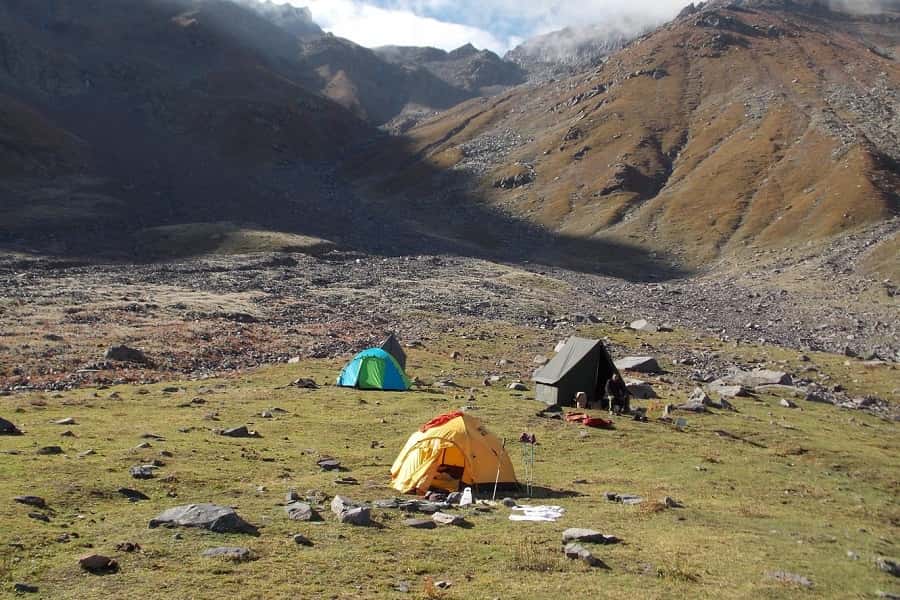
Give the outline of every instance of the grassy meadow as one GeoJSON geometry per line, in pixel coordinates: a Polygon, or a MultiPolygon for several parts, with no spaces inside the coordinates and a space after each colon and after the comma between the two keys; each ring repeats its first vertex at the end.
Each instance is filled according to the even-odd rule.
{"type": "MultiPolygon", "coordinates": [[[[617,418],[615,431],[590,429],[536,416],[542,405],[502,385],[482,386],[486,374],[505,373],[505,383],[530,371],[535,352],[547,353],[555,342],[550,333],[486,324],[438,335],[410,353],[408,372],[426,383],[450,378],[461,388],[419,387],[409,393],[381,393],[339,389],[331,385],[343,361],[305,360],[219,379],[0,397],[0,415],[16,423],[26,435],[0,439],[0,597],[12,596],[13,582],[27,582],[41,589],[31,597],[81,600],[119,598],[755,598],[871,598],[879,590],[900,594],[900,582],[875,567],[876,557],[900,558],[900,443],[895,422],[797,399],[799,409],[782,408],[777,394],[733,401],[739,411],[687,417],[683,433],[657,420],[663,403],[683,401],[692,388],[683,369],[658,355],[670,374],[649,378],[663,400],[635,402],[651,409],[649,424],[617,418]],[[379,527],[339,525],[325,504],[320,523],[291,522],[281,507],[288,489],[313,490],[369,501],[395,496],[389,486],[389,467],[408,436],[430,417],[467,405],[496,434],[505,438],[513,463],[521,473],[522,455],[517,438],[525,431],[537,434],[535,481],[540,498],[520,502],[559,504],[567,514],[557,523],[512,522],[503,505],[484,513],[460,509],[472,526],[418,530],[404,527],[400,510],[372,510],[379,527]],[[229,505],[260,530],[260,536],[222,535],[196,530],[148,529],[149,520],[170,506],[203,502],[229,505]],[[561,556],[561,532],[568,527],[587,527],[622,538],[620,545],[588,547],[610,567],[596,570],[561,556]],[[80,571],[77,557],[92,552],[113,556],[121,566],[117,574],[98,576],[80,571]],[[221,545],[249,546],[259,559],[241,564],[201,557],[202,550],[221,545]],[[11,500],[26,493],[47,499],[49,524],[26,516],[36,510],[11,500]],[[140,482],[129,477],[129,466],[162,460],[156,478],[140,482]],[[214,429],[245,425],[261,433],[260,439],[231,439],[214,434],[214,429]],[[641,494],[645,503],[631,507],[605,500],[604,491],[641,494]],[[322,455],[336,456],[349,470],[345,473],[321,472],[314,463],[322,455]],[[782,570],[809,578],[813,587],[780,582],[766,574],[782,570]],[[116,492],[122,486],[143,490],[151,499],[133,504],[116,492]],[[298,377],[311,377],[324,386],[315,391],[287,386],[298,377]],[[37,455],[37,448],[60,444],[64,455],[37,455]],[[140,552],[117,552],[117,543],[138,542],[140,552]],[[258,415],[275,406],[289,412],[268,420],[258,415]],[[685,506],[667,510],[658,503],[668,495],[685,506]],[[291,539],[298,532],[315,544],[304,548],[291,539]],[[359,485],[337,485],[337,476],[353,476],[359,485]],[[432,589],[429,581],[451,581],[448,590],[432,589]],[[53,424],[66,416],[76,419],[74,425],[53,424]],[[144,440],[146,432],[165,438],[144,440]],[[405,581],[408,593],[394,589],[405,581]],[[513,364],[497,367],[499,357],[513,364]]],[[[683,333],[639,334],[593,328],[582,333],[605,334],[622,343],[710,348],[794,371],[811,364],[855,392],[888,395],[900,385],[896,369],[869,369],[838,356],[812,355],[808,363],[790,350],[747,346],[725,348],[683,333]]]]}

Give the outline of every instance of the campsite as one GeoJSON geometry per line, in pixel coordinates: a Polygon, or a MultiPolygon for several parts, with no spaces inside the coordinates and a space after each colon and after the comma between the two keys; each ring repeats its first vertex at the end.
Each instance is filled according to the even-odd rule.
{"type": "MultiPolygon", "coordinates": [[[[17,551],[5,555],[3,578],[38,582],[43,595],[54,598],[189,597],[194,589],[214,588],[237,598],[292,597],[300,581],[306,598],[582,597],[602,589],[601,596],[746,598],[869,595],[891,585],[892,576],[878,568],[877,558],[896,554],[897,490],[884,476],[900,468],[894,425],[875,415],[795,398],[797,410],[781,407],[785,387],[732,401],[736,410],[689,414],[683,432],[660,420],[659,401],[632,401],[651,410],[649,423],[616,416],[614,430],[596,429],[545,417],[528,378],[536,352],[551,354],[559,340],[551,333],[505,326],[468,324],[406,348],[411,391],[377,391],[335,386],[337,376],[352,358],[304,360],[215,379],[16,395],[11,415],[25,435],[0,437],[5,475],[0,485],[4,498],[33,494],[47,501],[43,511],[7,500],[0,510],[0,527],[17,551]],[[504,445],[519,480],[524,476],[520,434],[536,435],[533,500],[505,490],[489,505],[493,485],[478,486],[475,506],[441,508],[463,521],[421,530],[414,522],[432,519],[409,502],[422,498],[393,490],[389,470],[409,437],[434,416],[461,410],[482,422],[504,445]],[[231,507],[258,531],[256,535],[215,533],[196,529],[148,528],[148,523],[170,507],[209,502],[231,507]],[[602,567],[564,556],[561,532],[582,527],[620,540],[613,544],[582,543],[602,567]],[[557,522],[514,522],[500,495],[522,504],[561,506],[565,512],[557,522]],[[342,523],[330,508],[335,495],[371,507],[369,527],[342,523]],[[100,577],[79,569],[78,559],[88,552],[115,558],[119,571],[100,577]],[[319,521],[291,521],[285,510],[291,491],[317,513],[319,521]],[[205,550],[223,546],[249,549],[245,558],[203,557],[205,550]],[[157,463],[149,480],[132,479],[130,466],[157,463]],[[217,432],[242,425],[260,437],[231,438],[217,432]],[[47,444],[61,445],[63,454],[46,456],[36,452],[47,444]],[[131,502],[118,489],[136,489],[148,499],[131,502]],[[335,471],[318,467],[324,457],[340,463],[335,471]],[[636,505],[607,498],[614,494],[643,500],[636,505]],[[530,391],[509,390],[507,385],[521,379],[530,391]],[[301,378],[316,381],[317,388],[290,385],[301,378]],[[119,550],[126,541],[140,548],[132,553],[119,550]],[[27,517],[29,513],[46,514],[46,522],[27,517]]],[[[797,373],[813,365],[824,374],[852,383],[854,394],[880,393],[897,382],[895,373],[834,356],[744,345],[726,349],[744,364],[771,365],[797,373]]],[[[679,332],[646,333],[592,326],[576,332],[587,339],[607,338],[614,347],[685,349],[696,343],[679,332]]],[[[665,404],[691,394],[690,368],[659,357],[666,374],[645,375],[665,404]]]]}

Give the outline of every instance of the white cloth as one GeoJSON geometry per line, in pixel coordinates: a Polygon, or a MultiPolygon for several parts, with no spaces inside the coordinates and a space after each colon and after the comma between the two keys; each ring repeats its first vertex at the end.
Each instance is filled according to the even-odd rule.
{"type": "Polygon", "coordinates": [[[558,506],[549,506],[545,505],[535,506],[524,505],[512,507],[512,511],[518,511],[510,515],[509,519],[515,521],[533,521],[554,522],[563,516],[565,509],[558,506]]]}

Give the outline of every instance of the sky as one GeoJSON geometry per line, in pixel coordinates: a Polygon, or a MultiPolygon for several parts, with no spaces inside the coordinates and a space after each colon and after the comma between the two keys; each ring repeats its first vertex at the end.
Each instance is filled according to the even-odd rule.
{"type": "Polygon", "coordinates": [[[565,27],[613,21],[626,21],[643,25],[659,23],[674,17],[690,0],[276,0],[310,8],[315,21],[325,30],[368,47],[390,45],[431,46],[451,50],[468,43],[502,54],[530,37],[565,27]]]}

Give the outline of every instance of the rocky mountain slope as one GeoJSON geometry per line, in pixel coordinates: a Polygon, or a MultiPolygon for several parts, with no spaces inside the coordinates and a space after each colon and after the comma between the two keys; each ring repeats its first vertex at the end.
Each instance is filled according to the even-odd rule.
{"type": "MultiPolygon", "coordinates": [[[[381,188],[415,197],[439,194],[449,202],[468,195],[484,199],[500,213],[528,220],[560,235],[638,246],[678,264],[701,267],[723,257],[737,257],[769,249],[827,243],[831,238],[885,221],[899,212],[900,67],[890,55],[874,48],[896,45],[900,24],[895,12],[867,15],[836,12],[815,2],[752,1],[716,2],[686,11],[679,19],[635,41],[590,72],[547,85],[524,86],[492,99],[468,102],[412,130],[407,150],[419,158],[381,188]],[[429,166],[478,178],[477,186],[465,187],[470,178],[422,181],[421,170],[429,166]]],[[[865,252],[883,267],[896,263],[898,243],[895,225],[865,252]]]]}

